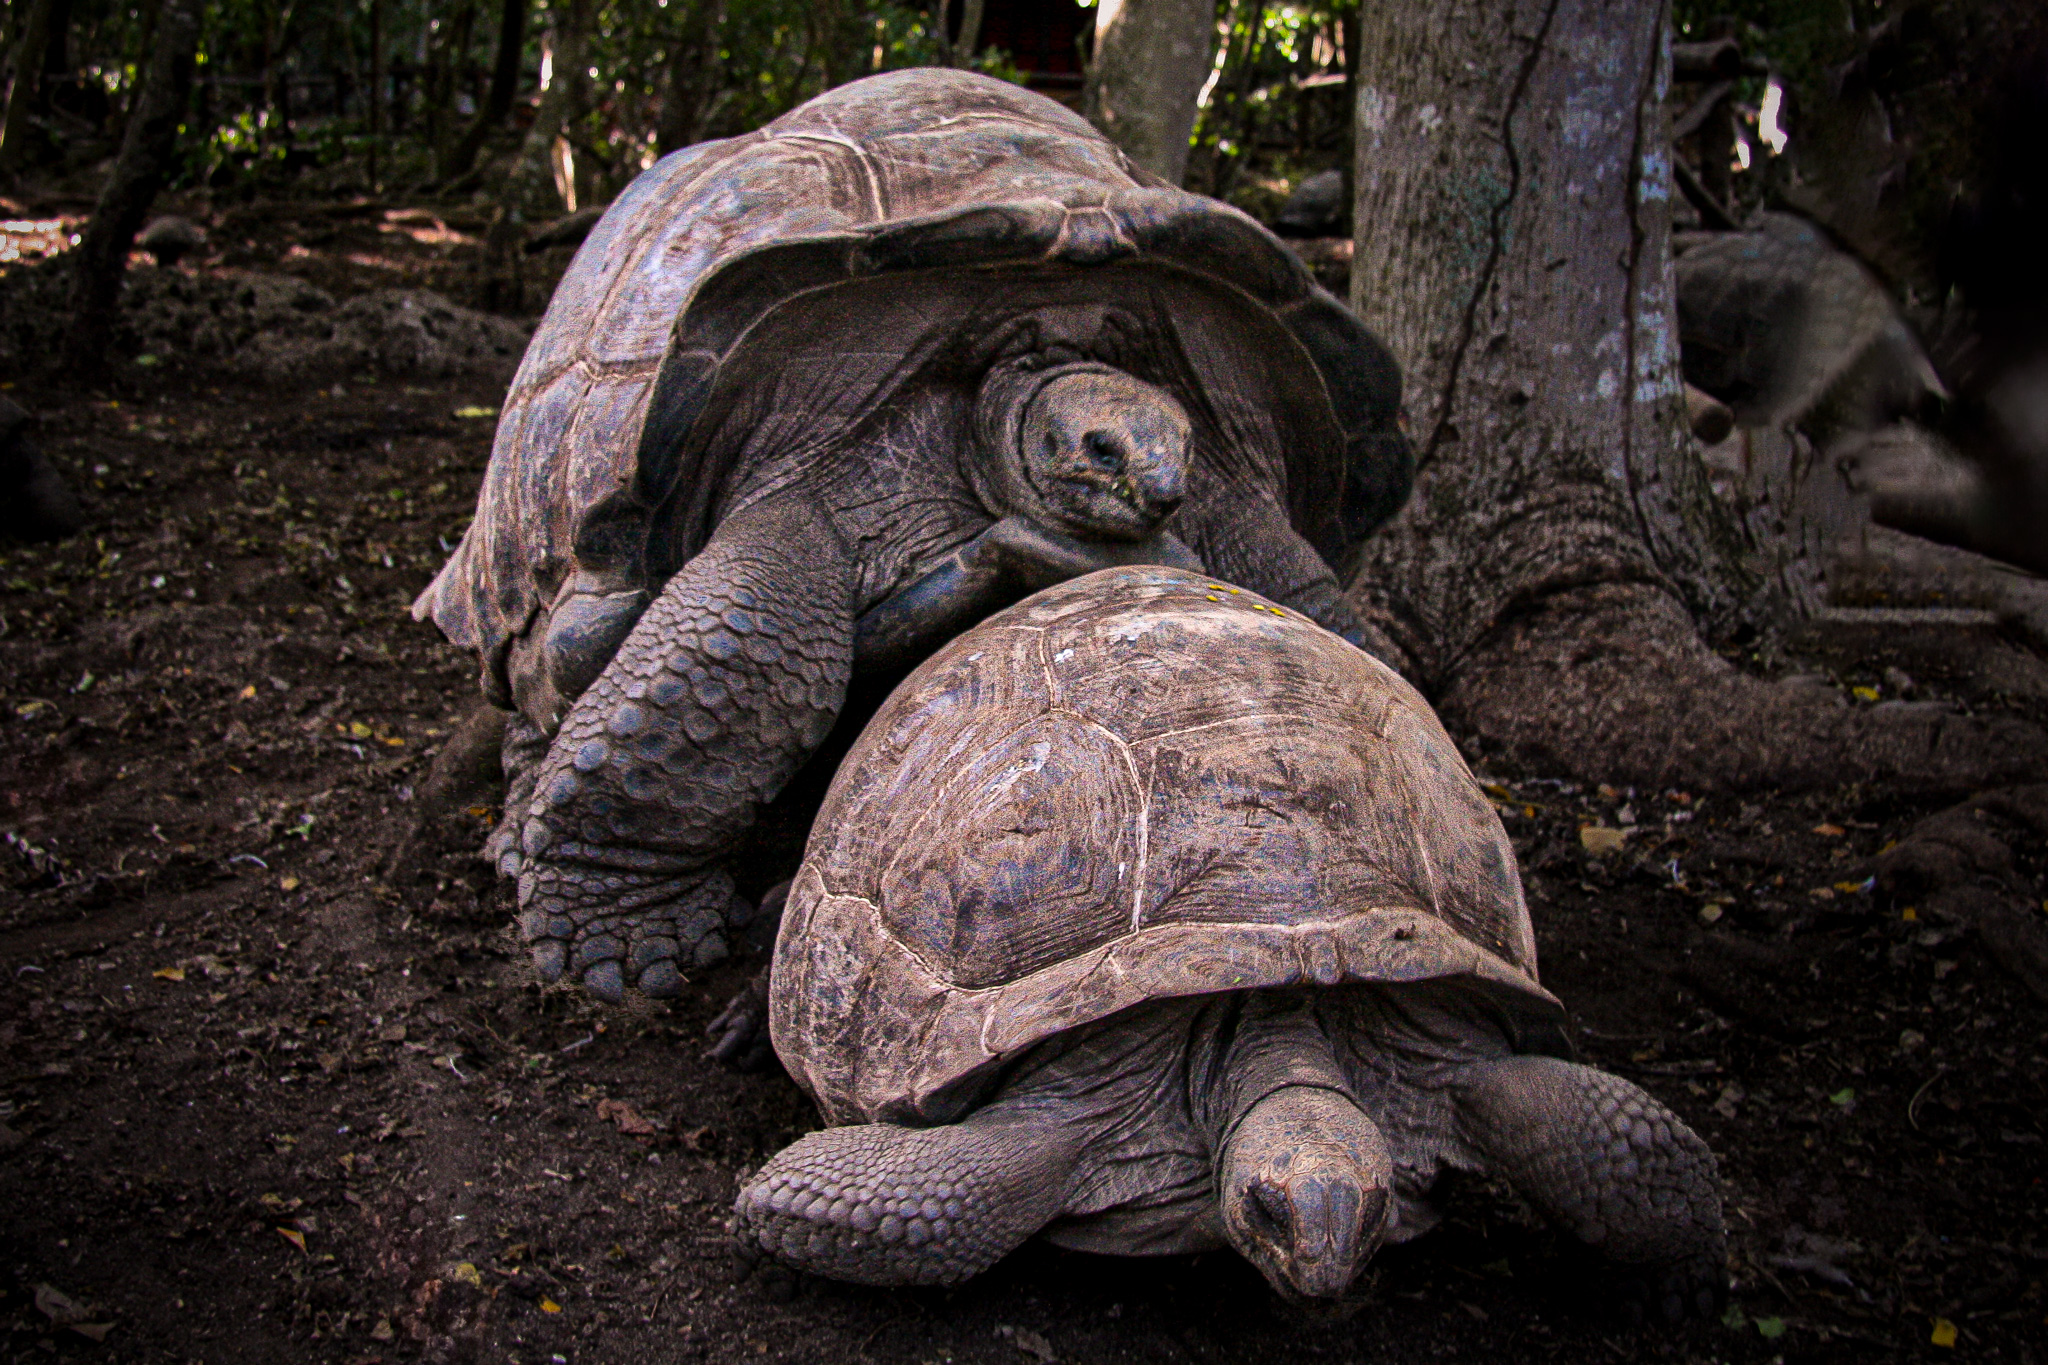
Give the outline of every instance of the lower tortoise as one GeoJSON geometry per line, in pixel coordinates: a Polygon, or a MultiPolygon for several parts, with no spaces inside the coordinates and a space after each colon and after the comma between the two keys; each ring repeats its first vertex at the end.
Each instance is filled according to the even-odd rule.
{"type": "Polygon", "coordinates": [[[952,641],[910,676],[881,709],[837,774],[789,897],[772,963],[770,1023],[775,1050],[831,1123],[772,1158],[738,1195],[739,1236],[786,1263],[830,1277],[884,1285],[957,1283],[1037,1234],[1068,1248],[1139,1256],[1235,1246],[1285,1295],[1318,1300],[1345,1292],[1379,1245],[1408,1240],[1432,1227],[1431,1189],[1445,1170],[1495,1173],[1604,1262],[1652,1316],[1674,1319],[1715,1311],[1726,1280],[1716,1159],[1679,1117],[1634,1084],[1570,1060],[1564,1009],[1538,982],[1533,939],[1509,839],[1426,702],[1392,671],[1295,612],[1216,580],[1170,569],[1123,567],[1046,590],[952,641]]]}

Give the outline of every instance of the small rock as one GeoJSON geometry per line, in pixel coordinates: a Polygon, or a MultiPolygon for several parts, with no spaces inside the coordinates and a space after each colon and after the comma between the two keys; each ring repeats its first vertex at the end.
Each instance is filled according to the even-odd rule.
{"type": "Polygon", "coordinates": [[[153,256],[160,266],[172,266],[185,256],[200,249],[207,240],[203,230],[186,218],[169,215],[157,218],[147,225],[136,240],[136,245],[153,256]]]}

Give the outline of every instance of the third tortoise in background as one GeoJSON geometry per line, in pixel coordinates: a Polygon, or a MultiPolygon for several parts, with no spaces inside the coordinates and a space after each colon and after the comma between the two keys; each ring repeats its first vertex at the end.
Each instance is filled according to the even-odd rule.
{"type": "Polygon", "coordinates": [[[1081,119],[1037,94],[968,73],[917,69],[836,88],[751,135],[679,151],[636,180],[586,239],[527,352],[505,408],[474,522],[415,611],[481,657],[486,694],[519,712],[507,736],[511,791],[494,852],[520,883],[521,925],[543,977],[578,976],[599,995],[676,993],[683,969],[721,958],[735,893],[723,860],[832,726],[856,668],[896,669],[1026,591],[1112,563],[1196,565],[1357,634],[1331,568],[1404,498],[1413,467],[1397,426],[1399,376],[1386,352],[1265,229],[1223,204],[1149,182],[1081,119]]]}
{"type": "Polygon", "coordinates": [[[1632,1083],[1570,1061],[1563,1009],[1538,983],[1532,932],[1506,832],[1426,703],[1390,670],[1294,613],[1222,583],[1169,569],[1109,569],[1045,591],[958,637],[891,695],[838,772],[790,894],[772,965],[771,1018],[775,1049],[832,1124],[773,1157],[738,1197],[740,1235],[787,1262],[825,1275],[878,1284],[952,1283],[977,1273],[1035,1233],[1078,1250],[1156,1255],[1234,1245],[1284,1293],[1318,1299],[1343,1293],[1379,1243],[1409,1239],[1432,1226],[1431,1187],[1444,1169],[1493,1172],[1600,1257],[1663,1318],[1714,1312],[1726,1277],[1715,1159],[1678,1117],[1632,1083]]]}

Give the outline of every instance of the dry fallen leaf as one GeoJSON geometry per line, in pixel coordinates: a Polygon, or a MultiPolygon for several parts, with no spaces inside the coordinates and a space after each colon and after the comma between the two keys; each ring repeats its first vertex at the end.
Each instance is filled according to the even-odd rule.
{"type": "Polygon", "coordinates": [[[281,1227],[277,1229],[279,1234],[303,1253],[307,1250],[305,1237],[303,1233],[293,1228],[281,1227]]]}
{"type": "Polygon", "coordinates": [[[283,892],[290,892],[296,890],[301,884],[300,879],[295,876],[286,876],[280,880],[280,887],[283,892]]]}
{"type": "Polygon", "coordinates": [[[1827,837],[1840,837],[1846,832],[1844,828],[1833,824],[1824,822],[1812,828],[1813,833],[1827,837]]]}
{"type": "Polygon", "coordinates": [[[36,1308],[46,1316],[54,1326],[66,1328],[95,1342],[102,1342],[113,1327],[112,1323],[84,1321],[90,1314],[88,1309],[47,1283],[39,1283],[34,1286],[34,1300],[36,1308]]]}
{"type": "Polygon", "coordinates": [[[599,1119],[613,1121],[622,1132],[632,1135],[652,1135],[658,1131],[654,1124],[640,1115],[626,1102],[612,1099],[604,1099],[598,1103],[596,1112],[599,1119]]]}
{"type": "Polygon", "coordinates": [[[1019,1350],[1036,1358],[1045,1365],[1056,1365],[1057,1357],[1046,1338],[1032,1330],[1020,1328],[1015,1331],[1012,1339],[1019,1350]]]}
{"type": "Polygon", "coordinates": [[[1958,1329],[1952,1321],[1942,1318],[1937,1318],[1933,1320],[1930,1340],[1933,1345],[1945,1348],[1953,1348],[1957,1341],[1958,1329]]]}
{"type": "Polygon", "coordinates": [[[560,1305],[550,1298],[544,1298],[540,1300],[539,1307],[544,1313],[557,1314],[563,1311],[560,1305]]]}
{"type": "Polygon", "coordinates": [[[1597,856],[1620,851],[1624,846],[1628,831],[1616,828],[1588,825],[1579,830],[1580,842],[1587,851],[1597,856]]]}
{"type": "Polygon", "coordinates": [[[36,1308],[54,1323],[61,1326],[80,1320],[86,1316],[85,1310],[61,1291],[46,1283],[37,1283],[34,1287],[34,1301],[36,1308]]]}
{"type": "Polygon", "coordinates": [[[450,1278],[458,1282],[480,1289],[484,1287],[480,1272],[474,1263],[465,1261],[456,1265],[450,1273],[450,1278]]]}
{"type": "Polygon", "coordinates": [[[176,982],[182,982],[185,978],[185,972],[183,966],[170,966],[155,970],[152,974],[155,978],[176,982]]]}

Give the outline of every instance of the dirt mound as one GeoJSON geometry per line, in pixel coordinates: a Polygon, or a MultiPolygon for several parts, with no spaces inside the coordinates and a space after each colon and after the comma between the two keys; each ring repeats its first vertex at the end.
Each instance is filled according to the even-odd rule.
{"type": "MultiPolygon", "coordinates": [[[[466,309],[429,290],[405,288],[377,289],[345,300],[292,277],[231,269],[200,273],[144,266],[128,272],[115,346],[138,361],[218,369],[240,377],[269,381],[315,379],[370,370],[416,379],[505,369],[518,361],[531,329],[513,321],[466,309]]],[[[67,313],[68,276],[59,260],[10,270],[0,278],[0,367],[35,368],[39,359],[55,353],[67,313]]]]}

